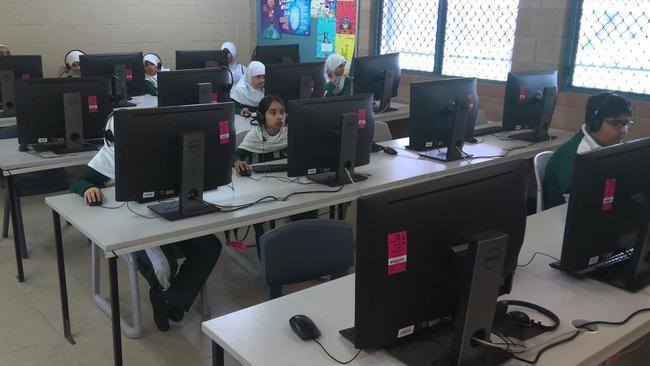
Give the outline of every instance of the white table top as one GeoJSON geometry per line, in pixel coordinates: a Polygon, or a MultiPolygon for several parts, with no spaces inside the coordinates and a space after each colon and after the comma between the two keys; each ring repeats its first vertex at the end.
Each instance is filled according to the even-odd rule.
{"type": "MultiPolygon", "coordinates": [[[[231,229],[354,200],[359,194],[357,188],[365,195],[384,191],[451,174],[459,170],[496,164],[505,160],[489,159],[477,159],[471,164],[465,160],[448,163],[442,163],[420,158],[414,153],[400,150],[396,157],[381,152],[372,154],[370,164],[355,169],[356,172],[370,174],[370,178],[355,185],[346,185],[340,192],[293,196],[287,202],[268,202],[230,213],[215,213],[171,222],[159,217],[148,219],[140,217],[130,211],[125,205],[118,209],[106,209],[86,206],[78,195],[69,194],[46,198],[46,203],[97,245],[109,256],[125,254],[150,247],[162,245],[190,238],[231,229]]],[[[204,200],[222,205],[233,205],[249,203],[267,195],[283,197],[293,192],[319,190],[336,190],[319,184],[305,185],[280,181],[269,178],[259,182],[234,174],[234,190],[224,187],[205,193],[204,200]]],[[[468,148],[479,154],[499,154],[503,150],[499,147],[514,143],[493,138],[468,148]]],[[[528,148],[513,151],[507,158],[524,157],[549,148],[545,142],[528,148]]],[[[104,189],[105,206],[114,207],[121,205],[114,200],[114,188],[104,189]]],[[[153,213],[143,205],[130,202],[129,207],[138,213],[153,217],[153,213]]],[[[406,143],[404,138],[389,143],[396,146],[406,143]]],[[[274,176],[286,176],[285,173],[275,173],[274,176]]],[[[252,178],[259,178],[263,176],[255,174],[252,178]]]]}
{"type": "Polygon", "coordinates": [[[376,114],[374,116],[374,121],[385,122],[390,122],[390,121],[406,119],[410,118],[410,107],[408,104],[400,103],[392,101],[391,104],[391,108],[395,108],[398,110],[376,114]]]}
{"type": "MultiPolygon", "coordinates": [[[[329,365],[333,364],[314,342],[302,342],[290,329],[287,319],[296,314],[304,314],[310,317],[320,329],[322,334],[320,340],[329,352],[341,360],[349,360],[356,352],[352,344],[340,336],[338,331],[354,324],[354,274],[343,278],[317,286],[207,321],[202,324],[203,331],[243,365],[329,365]]],[[[601,320],[622,320],[637,309],[650,306],[650,296],[645,291],[633,294],[590,279],[579,281],[547,266],[551,259],[539,256],[528,266],[520,268],[516,272],[512,293],[506,297],[533,302],[545,306],[558,315],[562,321],[559,329],[527,341],[529,346],[538,344],[571,330],[570,321],[576,319],[601,320]]],[[[572,341],[546,352],[537,365],[596,365],[650,331],[650,313],[639,314],[624,326],[616,327],[601,326],[599,332],[582,334],[572,341]]],[[[528,217],[525,241],[519,259],[520,263],[526,263],[534,251],[540,248],[548,248],[554,254],[555,247],[560,246],[564,223],[565,206],[528,217]]],[[[382,350],[376,350],[371,352],[363,352],[350,365],[403,365],[382,350]]],[[[509,360],[505,365],[521,365],[519,361],[509,360]]],[[[523,354],[527,359],[532,355],[523,354]]]]}
{"type": "Polygon", "coordinates": [[[6,117],[4,118],[0,118],[0,128],[5,127],[16,125],[16,118],[14,117],[6,117]]]}

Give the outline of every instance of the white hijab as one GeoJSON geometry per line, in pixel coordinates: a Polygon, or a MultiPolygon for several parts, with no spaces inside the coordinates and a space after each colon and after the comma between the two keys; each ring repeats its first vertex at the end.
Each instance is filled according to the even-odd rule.
{"type": "Polygon", "coordinates": [[[256,107],[260,101],[264,96],[264,88],[256,89],[252,84],[252,77],[265,74],[265,65],[257,61],[252,61],[249,65],[244,75],[232,89],[230,95],[233,100],[245,106],[256,107]]]}
{"type": "MultiPolygon", "coordinates": [[[[106,140],[103,146],[88,164],[88,166],[105,176],[111,179],[115,180],[115,162],[114,143],[110,143],[110,146],[106,140]]],[[[110,130],[112,133],[114,130],[114,119],[113,115],[111,115],[104,130],[110,130]]]]}
{"type": "MultiPolygon", "coordinates": [[[[144,61],[148,61],[153,64],[157,66],[158,64],[162,65],[162,61],[157,55],[151,53],[147,54],[143,57],[143,63],[144,65],[144,61]]],[[[157,73],[154,75],[148,75],[145,71],[145,80],[146,80],[152,83],[155,88],[157,89],[157,73]]],[[[158,71],[163,71],[164,68],[160,67],[162,68],[158,71]]]]}
{"type": "MultiPolygon", "coordinates": [[[[326,66],[329,71],[333,73],[340,65],[345,63],[346,59],[342,55],[338,54],[332,54],[328,56],[325,62],[326,66]]],[[[345,76],[338,76],[334,75],[331,79],[326,73],[326,79],[328,82],[332,82],[335,86],[334,94],[340,93],[343,89],[345,84],[345,76]]]]}
{"type": "Polygon", "coordinates": [[[264,127],[261,125],[250,130],[246,135],[238,148],[239,148],[258,154],[263,154],[273,152],[277,152],[286,148],[287,148],[288,134],[288,130],[286,126],[282,127],[278,133],[273,136],[269,135],[264,127]]]}
{"type": "Polygon", "coordinates": [[[85,54],[84,52],[77,50],[72,50],[66,55],[65,60],[66,64],[70,66],[72,66],[73,63],[81,61],[80,60],[80,56],[85,54]]]}
{"type": "Polygon", "coordinates": [[[226,49],[230,52],[234,60],[229,64],[229,68],[232,74],[233,80],[233,85],[236,85],[239,81],[244,75],[246,70],[246,67],[238,63],[237,54],[237,49],[235,43],[228,41],[230,42],[224,42],[221,46],[221,50],[226,49]]]}

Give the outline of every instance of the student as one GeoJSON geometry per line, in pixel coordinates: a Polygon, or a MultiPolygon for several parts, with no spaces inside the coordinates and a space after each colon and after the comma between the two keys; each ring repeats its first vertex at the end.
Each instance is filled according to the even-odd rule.
{"type": "Polygon", "coordinates": [[[163,66],[162,61],[160,57],[154,53],[149,53],[143,56],[143,62],[145,73],[145,93],[155,96],[157,95],[157,75],[159,71],[166,71],[170,70],[163,66]]]}
{"type": "Polygon", "coordinates": [[[237,54],[237,48],[233,42],[225,42],[221,45],[221,49],[228,52],[228,60],[229,68],[232,74],[233,80],[233,85],[236,85],[239,81],[245,74],[246,70],[246,67],[238,63],[237,54]]]}
{"type": "Polygon", "coordinates": [[[331,54],[326,60],[326,77],[325,96],[341,96],[350,95],[350,81],[344,74],[345,72],[346,60],[341,54],[331,54]]]}
{"type": "Polygon", "coordinates": [[[257,61],[252,61],[249,65],[244,75],[232,89],[230,95],[231,99],[235,102],[235,113],[248,117],[251,113],[256,111],[256,107],[260,102],[264,96],[265,70],[265,65],[257,61]]]}
{"type": "Polygon", "coordinates": [[[547,163],[543,182],[544,208],[546,209],[566,203],[565,197],[570,193],[575,159],[576,154],[582,154],[599,148],[621,143],[627,132],[630,124],[631,111],[629,103],[626,99],[616,94],[608,93],[603,93],[589,97],[586,108],[585,122],[577,133],[554,153],[547,163]]]}
{"type": "Polygon", "coordinates": [[[86,54],[82,51],[78,50],[71,50],[66,54],[65,59],[65,65],[60,68],[58,73],[58,77],[65,78],[81,78],[80,56],[86,54]]]}
{"type": "MultiPolygon", "coordinates": [[[[200,237],[186,240],[173,244],[151,248],[135,253],[138,269],[150,285],[149,295],[152,306],[155,323],[159,330],[163,332],[169,330],[169,320],[178,321],[182,320],[184,313],[189,310],[194,300],[212,271],[221,251],[221,243],[215,235],[207,235],[200,237]],[[179,268],[174,253],[174,246],[183,253],[185,260],[179,268]]],[[[102,200],[102,193],[100,187],[115,177],[114,144],[112,140],[113,122],[112,117],[107,124],[106,141],[102,148],[88,164],[83,173],[71,186],[71,191],[82,196],[87,205],[102,200]]]]}
{"type": "Polygon", "coordinates": [[[6,45],[2,44],[0,44],[0,56],[11,56],[11,53],[9,49],[6,45]]]}

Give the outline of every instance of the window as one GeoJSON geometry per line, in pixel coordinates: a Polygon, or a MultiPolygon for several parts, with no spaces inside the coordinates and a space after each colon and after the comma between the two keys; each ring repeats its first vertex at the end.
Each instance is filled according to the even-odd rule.
{"type": "Polygon", "coordinates": [[[576,0],[577,4],[578,26],[574,41],[573,65],[569,82],[570,86],[612,90],[642,94],[650,94],[650,0],[576,0]]]}
{"type": "Polygon", "coordinates": [[[414,70],[454,76],[467,76],[493,80],[505,80],[510,69],[519,0],[492,1],[488,0],[414,0],[410,1],[384,0],[381,5],[381,36],[379,44],[380,54],[401,52],[400,61],[401,67],[408,70],[414,70]],[[438,14],[443,14],[445,18],[439,19],[438,14]]]}

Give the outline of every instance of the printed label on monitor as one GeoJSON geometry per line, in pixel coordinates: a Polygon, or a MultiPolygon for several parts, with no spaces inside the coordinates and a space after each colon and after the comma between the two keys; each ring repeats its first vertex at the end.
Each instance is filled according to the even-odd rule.
{"type": "Polygon", "coordinates": [[[88,110],[90,113],[94,113],[98,112],[97,96],[88,96],[87,101],[88,99],[88,110]]]}
{"type": "Polygon", "coordinates": [[[614,209],[614,198],[616,186],[616,178],[610,178],[605,181],[604,194],[603,198],[602,211],[608,211],[614,209]]]}
{"type": "Polygon", "coordinates": [[[126,80],[128,81],[132,81],[133,79],[133,75],[132,70],[131,68],[127,68],[126,70],[125,68],[125,72],[126,80]]]}
{"type": "Polygon", "coordinates": [[[220,121],[219,123],[220,143],[221,144],[226,144],[230,142],[229,123],[230,122],[226,120],[224,121],[220,121]]]}
{"type": "Polygon", "coordinates": [[[588,262],[588,265],[592,265],[598,262],[599,258],[599,256],[593,256],[595,257],[591,257],[588,262]]]}
{"type": "Polygon", "coordinates": [[[469,112],[473,112],[474,110],[474,96],[473,94],[469,94],[468,97],[468,106],[469,112]]]}
{"type": "Polygon", "coordinates": [[[358,128],[365,128],[366,124],[366,110],[364,109],[359,109],[358,112],[358,128]]]}
{"type": "Polygon", "coordinates": [[[519,97],[519,103],[522,104],[525,102],[527,89],[525,86],[523,86],[520,88],[519,97]]]}
{"type": "Polygon", "coordinates": [[[152,198],[155,196],[155,192],[153,191],[149,191],[151,192],[143,192],[142,197],[143,199],[152,198]]]}
{"type": "Polygon", "coordinates": [[[38,138],[37,139],[38,143],[46,143],[48,142],[48,138],[44,138],[40,137],[38,138]]]}
{"type": "Polygon", "coordinates": [[[430,148],[433,147],[433,142],[426,142],[425,145],[426,148],[430,148]]]}
{"type": "Polygon", "coordinates": [[[211,95],[211,103],[213,103],[213,104],[217,103],[218,99],[218,93],[214,92],[212,92],[211,95]]]}
{"type": "Polygon", "coordinates": [[[25,73],[21,75],[21,80],[30,80],[30,74],[25,73]]]}
{"type": "Polygon", "coordinates": [[[402,232],[389,233],[387,238],[388,242],[388,274],[391,275],[406,271],[407,269],[407,231],[400,231],[402,232]]]}
{"type": "Polygon", "coordinates": [[[412,326],[405,327],[398,330],[397,338],[401,338],[410,335],[414,333],[415,326],[414,325],[410,325],[412,326]]]}
{"type": "Polygon", "coordinates": [[[317,172],[317,169],[315,168],[311,168],[313,169],[308,169],[307,171],[307,175],[314,174],[318,173],[317,172]]]}

